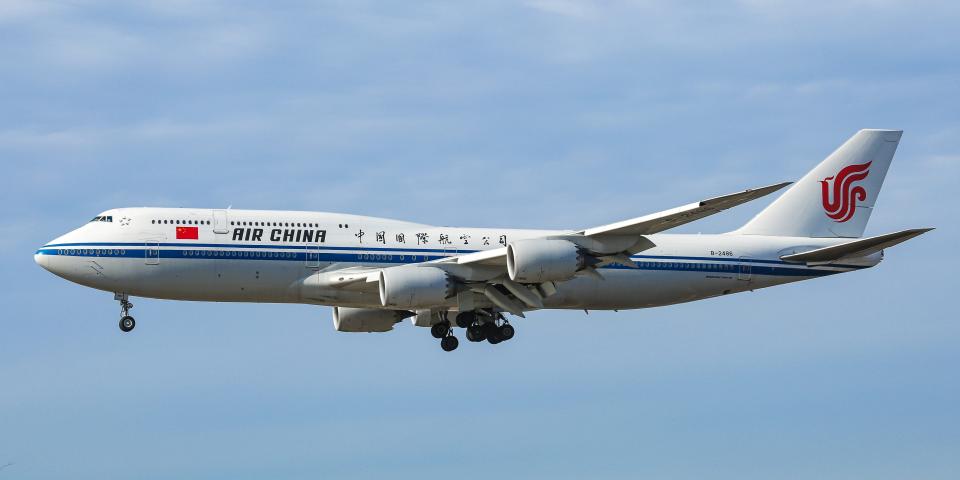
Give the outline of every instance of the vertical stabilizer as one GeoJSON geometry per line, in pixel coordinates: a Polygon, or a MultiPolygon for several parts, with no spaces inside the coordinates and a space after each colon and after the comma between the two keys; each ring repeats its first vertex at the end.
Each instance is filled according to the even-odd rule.
{"type": "Polygon", "coordinates": [[[884,179],[902,134],[901,130],[864,129],[859,131],[749,222],[734,233],[742,234],[811,237],[847,237],[854,238],[862,236],[880,191],[884,179]]]}

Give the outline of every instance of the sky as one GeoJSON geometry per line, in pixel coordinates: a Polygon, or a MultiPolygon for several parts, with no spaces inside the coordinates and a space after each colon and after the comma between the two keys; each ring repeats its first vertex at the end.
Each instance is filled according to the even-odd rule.
{"type": "MultiPolygon", "coordinates": [[[[0,191],[3,327],[0,337],[0,480],[62,478],[483,478],[954,479],[960,470],[960,328],[951,299],[956,293],[958,216],[953,197],[960,179],[960,7],[956,2],[676,1],[289,2],[1,0],[0,16],[0,160],[5,168],[0,191]],[[403,324],[388,334],[346,334],[333,331],[330,308],[304,305],[226,304],[133,299],[138,326],[130,335],[117,329],[118,307],[111,294],[68,283],[33,264],[34,250],[109,208],[139,206],[320,210],[379,216],[443,225],[582,229],[746,188],[797,179],[860,128],[899,128],[905,132],[866,234],[929,226],[937,230],[890,250],[879,268],[683,305],[622,312],[542,311],[516,321],[517,337],[499,345],[463,343],[453,354],[443,352],[426,330],[403,324]]],[[[733,231],[765,205],[764,199],[677,229],[688,233],[733,231]]]]}

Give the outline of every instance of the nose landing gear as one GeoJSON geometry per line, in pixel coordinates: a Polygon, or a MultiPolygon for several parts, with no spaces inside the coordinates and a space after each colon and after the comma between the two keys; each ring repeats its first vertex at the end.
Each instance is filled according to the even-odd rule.
{"type": "Polygon", "coordinates": [[[119,328],[124,332],[129,332],[133,330],[135,326],[135,320],[132,316],[124,315],[120,320],[119,324],[119,328]]]}
{"type": "Polygon", "coordinates": [[[133,308],[133,304],[129,302],[127,294],[115,293],[115,300],[119,301],[121,306],[121,318],[119,322],[119,328],[124,332],[131,332],[135,327],[135,319],[129,315],[129,311],[133,308]]]}

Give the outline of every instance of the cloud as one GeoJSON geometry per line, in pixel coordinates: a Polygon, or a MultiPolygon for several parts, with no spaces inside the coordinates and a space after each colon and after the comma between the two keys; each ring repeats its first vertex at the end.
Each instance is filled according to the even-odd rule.
{"type": "Polygon", "coordinates": [[[76,5],[68,3],[34,2],[48,7],[22,6],[15,1],[12,6],[0,7],[0,19],[18,20],[6,33],[17,42],[17,49],[8,43],[5,48],[8,59],[3,69],[14,72],[25,67],[55,69],[61,74],[69,71],[72,75],[101,76],[123,70],[154,68],[175,76],[188,69],[212,68],[251,58],[263,53],[268,47],[267,38],[272,34],[269,16],[252,15],[240,8],[229,8],[225,5],[214,9],[160,9],[171,15],[176,11],[178,16],[158,17],[158,4],[138,8],[128,3],[76,5]],[[121,21],[124,16],[138,20],[132,23],[121,21]]]}
{"type": "Polygon", "coordinates": [[[62,130],[12,129],[0,131],[0,149],[52,150],[78,150],[127,143],[162,141],[182,141],[188,139],[195,139],[203,136],[242,135],[262,128],[261,123],[254,119],[241,119],[233,118],[203,122],[179,122],[167,119],[154,119],[132,125],[99,126],[68,128],[62,130]]]}
{"type": "Polygon", "coordinates": [[[574,0],[531,0],[523,3],[527,6],[540,11],[572,18],[577,19],[588,19],[593,17],[597,11],[594,3],[574,0]]]}
{"type": "MultiPolygon", "coordinates": [[[[384,448],[369,471],[370,438],[392,445],[412,445],[446,431],[442,444],[491,444],[517,437],[496,465],[503,471],[570,477],[637,477],[637,441],[651,477],[742,477],[745,469],[774,478],[786,468],[858,478],[882,476],[904,462],[899,437],[917,445],[915,477],[957,471],[947,419],[957,411],[952,378],[958,334],[949,304],[955,259],[943,255],[956,237],[949,197],[958,182],[957,7],[954,3],[812,2],[499,1],[470,3],[345,1],[259,5],[236,1],[142,1],[0,2],[0,47],[0,152],[7,180],[0,194],[6,306],[0,374],[13,379],[0,449],[17,452],[17,471],[27,477],[56,477],[62,465],[82,465],[75,478],[130,477],[163,457],[167,476],[204,476],[249,451],[235,476],[313,476],[331,461],[347,475],[418,477],[437,472],[436,455],[384,448]],[[120,336],[112,295],[68,284],[32,264],[33,249],[107,208],[137,205],[297,209],[378,215],[434,224],[579,228],[649,213],[710,196],[797,177],[864,126],[894,126],[907,130],[870,227],[877,233],[930,224],[939,230],[891,250],[881,268],[759,292],[636,312],[534,312],[522,323],[516,343],[492,347],[466,344],[444,357],[428,334],[407,324],[386,335],[345,336],[330,331],[329,309],[294,305],[189,303],[136,300],[140,334],[120,336]],[[144,454],[116,460],[115,438],[134,439],[144,454]],[[212,462],[198,460],[192,446],[203,443],[212,462]],[[438,415],[435,404],[459,406],[438,415]]],[[[684,231],[729,231],[770,200],[764,199],[690,225],[684,231]]],[[[481,455],[459,470],[477,478],[490,474],[481,455]]]]}
{"type": "Polygon", "coordinates": [[[6,0],[0,3],[0,24],[9,24],[17,22],[26,22],[34,20],[41,17],[63,12],[65,9],[65,5],[59,2],[51,1],[11,0],[6,0]]]}

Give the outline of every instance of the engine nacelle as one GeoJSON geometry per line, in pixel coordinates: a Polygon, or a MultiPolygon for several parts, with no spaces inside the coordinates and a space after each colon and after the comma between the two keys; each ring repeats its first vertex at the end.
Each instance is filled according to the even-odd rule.
{"type": "Polygon", "coordinates": [[[423,309],[441,305],[449,298],[456,294],[455,284],[448,274],[442,269],[433,267],[399,266],[384,269],[380,271],[379,288],[381,302],[384,307],[390,307],[408,309],[423,309]]]}
{"type": "Polygon", "coordinates": [[[415,314],[413,312],[398,310],[374,309],[361,308],[333,307],[333,321],[335,330],[343,332],[385,332],[393,329],[395,324],[415,314]]]}
{"type": "Polygon", "coordinates": [[[575,244],[566,240],[554,239],[530,239],[512,242],[507,248],[507,268],[510,279],[516,282],[527,283],[539,283],[551,281],[562,281],[571,279],[577,272],[587,266],[589,259],[582,249],[575,244]]]}

